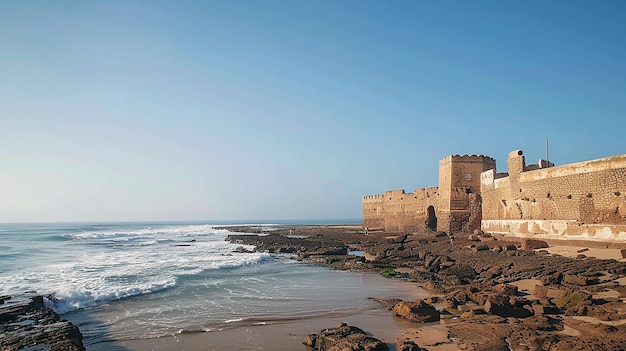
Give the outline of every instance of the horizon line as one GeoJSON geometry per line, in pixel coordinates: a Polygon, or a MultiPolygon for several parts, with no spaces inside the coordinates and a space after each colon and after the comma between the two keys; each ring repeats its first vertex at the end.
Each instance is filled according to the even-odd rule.
{"type": "Polygon", "coordinates": [[[44,221],[20,221],[8,222],[0,221],[0,225],[17,224],[145,224],[157,224],[194,223],[211,222],[209,224],[280,224],[284,222],[304,222],[309,221],[318,222],[314,224],[324,224],[323,221],[330,221],[326,224],[351,224],[362,223],[362,217],[360,218],[310,218],[288,219],[240,219],[216,220],[212,219],[208,220],[150,220],[122,220],[118,221],[112,220],[95,221],[91,220],[82,221],[74,220],[44,221]],[[346,221],[345,223],[340,221],[346,221]]]}

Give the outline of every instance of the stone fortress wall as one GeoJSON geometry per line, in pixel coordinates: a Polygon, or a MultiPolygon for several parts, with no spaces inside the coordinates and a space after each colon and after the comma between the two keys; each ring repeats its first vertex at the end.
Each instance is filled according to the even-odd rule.
{"type": "Polygon", "coordinates": [[[383,229],[391,231],[415,231],[428,229],[446,231],[460,231],[472,215],[471,206],[480,190],[480,174],[484,171],[495,167],[495,159],[481,155],[451,155],[439,161],[439,187],[434,187],[417,189],[411,193],[407,193],[403,190],[388,191],[383,194],[366,196],[362,197],[363,213],[363,226],[372,229],[383,229]]]}
{"type": "Polygon", "coordinates": [[[362,201],[363,205],[363,225],[373,230],[379,229],[383,229],[391,231],[420,231],[429,228],[436,230],[437,224],[434,209],[438,206],[439,196],[437,187],[417,189],[412,193],[407,193],[403,190],[398,190],[388,191],[380,195],[372,195],[363,197],[362,201]]]}
{"type": "Polygon", "coordinates": [[[439,162],[439,186],[417,189],[411,193],[400,190],[387,191],[383,194],[362,197],[363,213],[363,226],[373,230],[378,229],[409,232],[429,229],[449,232],[470,231],[479,228],[486,232],[518,236],[626,242],[626,154],[622,155],[555,167],[549,162],[541,160],[535,165],[526,165],[522,150],[516,150],[510,153],[507,161],[509,173],[497,173],[495,159],[481,155],[454,155],[446,157],[439,162]]]}
{"type": "Polygon", "coordinates": [[[530,236],[534,237],[626,242],[626,155],[622,155],[543,169],[542,164],[526,166],[524,155],[520,149],[510,153],[508,157],[509,175],[498,174],[492,169],[481,174],[482,220],[482,230],[486,232],[522,236],[530,236]]]}

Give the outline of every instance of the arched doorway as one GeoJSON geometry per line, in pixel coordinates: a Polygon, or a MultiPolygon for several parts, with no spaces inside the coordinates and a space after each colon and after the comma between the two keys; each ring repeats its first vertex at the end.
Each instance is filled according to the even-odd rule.
{"type": "Polygon", "coordinates": [[[432,230],[435,231],[437,230],[437,219],[434,206],[430,205],[427,209],[427,227],[432,230]]]}

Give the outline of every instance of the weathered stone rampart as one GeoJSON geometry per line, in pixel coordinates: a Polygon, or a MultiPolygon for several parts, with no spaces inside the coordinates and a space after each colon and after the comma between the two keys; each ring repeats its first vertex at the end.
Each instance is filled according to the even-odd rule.
{"type": "Polygon", "coordinates": [[[522,150],[514,150],[507,156],[508,173],[497,173],[495,159],[481,155],[450,155],[439,161],[439,186],[417,189],[411,193],[400,190],[387,191],[383,194],[364,196],[362,200],[363,208],[363,225],[372,229],[409,232],[429,229],[452,232],[469,231],[479,228],[486,232],[518,236],[626,242],[626,154],[554,167],[552,163],[541,159],[537,164],[526,165],[522,150]]]}
{"type": "Polygon", "coordinates": [[[436,187],[430,188],[417,189],[412,193],[407,193],[403,190],[398,190],[388,191],[381,195],[363,196],[363,210],[364,226],[373,229],[382,229],[394,231],[414,231],[427,229],[429,225],[429,212],[431,229],[436,229],[436,219],[434,219],[434,209],[437,205],[439,198],[436,187]],[[432,206],[431,210],[428,209],[432,206]]]}
{"type": "Polygon", "coordinates": [[[371,195],[362,197],[363,211],[363,225],[371,229],[383,229],[391,231],[420,231],[428,229],[446,231],[460,231],[467,226],[468,221],[473,218],[474,227],[478,228],[480,220],[476,221],[476,216],[471,214],[471,208],[476,200],[474,195],[480,193],[480,173],[488,169],[495,168],[495,159],[482,155],[452,155],[446,157],[439,162],[439,187],[434,187],[417,189],[412,193],[407,193],[403,190],[388,191],[380,195],[371,195]]]}
{"type": "Polygon", "coordinates": [[[526,166],[521,149],[508,154],[509,175],[503,177],[492,170],[481,173],[482,221],[482,229],[487,232],[521,236],[530,236],[546,238],[576,239],[610,241],[626,241],[626,155],[610,157],[560,166],[546,168],[526,166]]]}

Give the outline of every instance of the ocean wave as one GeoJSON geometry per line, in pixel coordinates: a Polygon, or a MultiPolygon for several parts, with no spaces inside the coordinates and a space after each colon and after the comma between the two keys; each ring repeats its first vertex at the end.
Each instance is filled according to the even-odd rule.
{"type": "Polygon", "coordinates": [[[44,267],[33,267],[14,272],[7,276],[0,274],[0,278],[6,283],[0,289],[0,293],[11,293],[29,290],[51,293],[51,307],[59,313],[65,313],[78,309],[95,306],[104,302],[157,292],[178,286],[192,280],[201,279],[212,272],[257,264],[272,258],[270,254],[262,253],[249,254],[237,253],[225,253],[230,244],[223,242],[215,242],[195,247],[172,247],[166,255],[159,249],[129,248],[130,252],[121,252],[117,254],[111,251],[78,256],[73,262],[50,264],[44,267]]]}
{"type": "Polygon", "coordinates": [[[229,270],[266,262],[274,257],[266,253],[240,253],[234,252],[237,245],[224,241],[228,231],[215,229],[210,225],[138,226],[88,226],[66,230],[53,236],[56,243],[33,239],[43,237],[39,231],[32,234],[26,246],[22,242],[30,237],[15,237],[7,244],[3,244],[7,249],[1,251],[0,261],[8,261],[0,270],[0,294],[13,294],[25,291],[36,291],[50,294],[49,305],[60,313],[91,307],[110,301],[148,294],[182,286],[187,282],[231,274],[229,270]]]}
{"type": "Polygon", "coordinates": [[[129,287],[119,288],[118,290],[100,291],[97,290],[93,291],[81,289],[75,290],[60,291],[46,295],[44,300],[45,304],[59,314],[64,314],[79,309],[91,307],[98,305],[105,302],[117,300],[159,292],[172,287],[176,285],[175,279],[171,281],[165,281],[157,283],[129,287]]]}
{"type": "Polygon", "coordinates": [[[149,227],[125,228],[114,228],[108,229],[104,228],[97,230],[91,230],[65,234],[63,236],[78,240],[84,240],[102,238],[115,238],[138,237],[157,237],[164,236],[168,237],[189,236],[203,236],[217,234],[223,234],[228,231],[214,229],[214,225],[179,225],[177,226],[149,227]]]}
{"type": "Polygon", "coordinates": [[[51,241],[57,241],[61,242],[66,241],[71,241],[72,239],[72,238],[65,234],[62,234],[58,235],[53,235],[49,236],[46,240],[51,241]]]}

